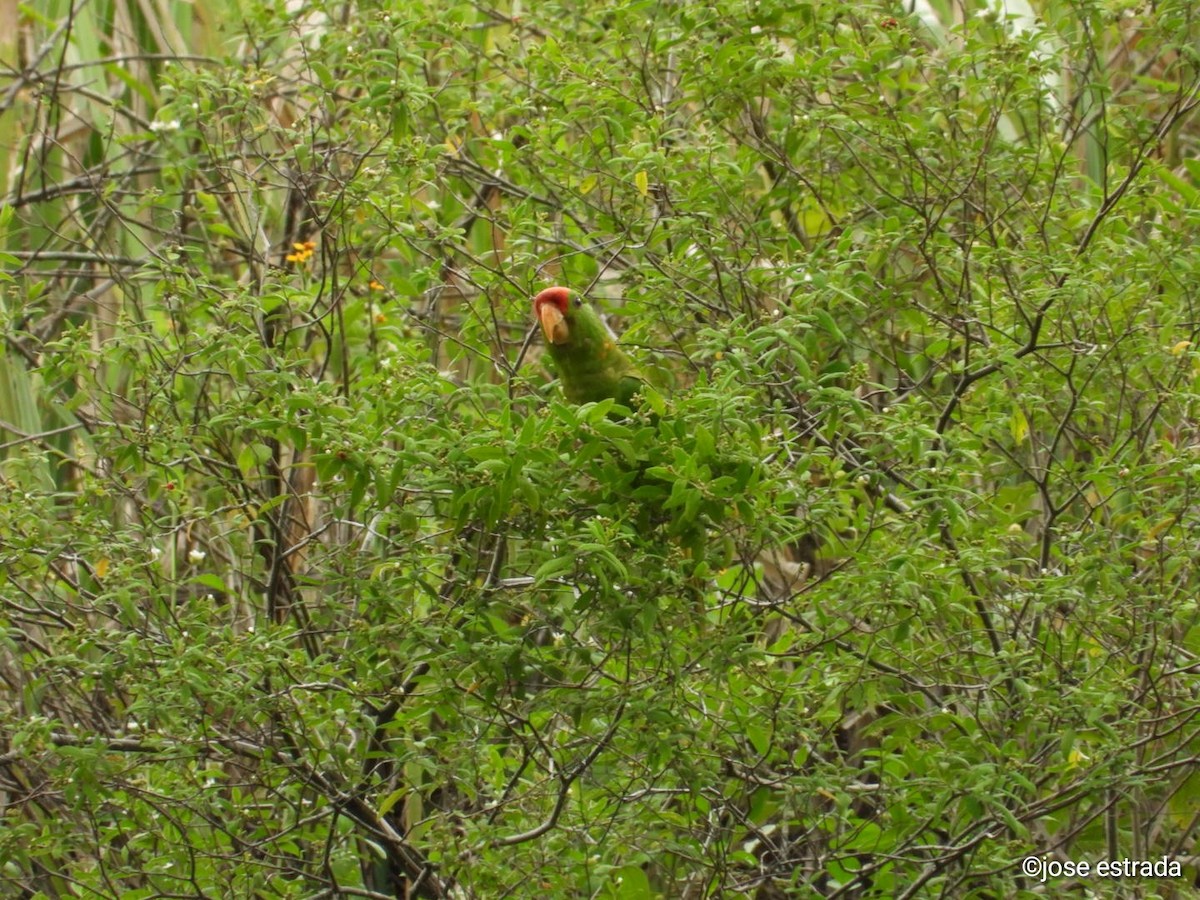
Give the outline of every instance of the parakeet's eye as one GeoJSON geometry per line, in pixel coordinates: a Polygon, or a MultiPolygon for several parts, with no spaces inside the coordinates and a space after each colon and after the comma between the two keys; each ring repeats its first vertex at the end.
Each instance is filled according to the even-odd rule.
{"type": "Polygon", "coordinates": [[[582,296],[576,296],[574,299],[574,304],[576,308],[582,308],[583,304],[582,296]]]}

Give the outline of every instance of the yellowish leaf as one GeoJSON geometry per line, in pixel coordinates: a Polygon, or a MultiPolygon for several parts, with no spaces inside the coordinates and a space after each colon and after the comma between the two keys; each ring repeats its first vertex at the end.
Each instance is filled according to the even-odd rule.
{"type": "Polygon", "coordinates": [[[649,187],[648,174],[643,170],[636,172],[635,178],[635,182],[640,194],[644,197],[647,196],[649,187]]]}
{"type": "Polygon", "coordinates": [[[1027,439],[1029,431],[1029,423],[1023,411],[1018,407],[1014,407],[1010,423],[1010,431],[1015,443],[1020,445],[1027,439]]]}
{"type": "Polygon", "coordinates": [[[592,174],[584,178],[580,183],[578,189],[580,194],[585,196],[592,191],[596,187],[598,180],[596,175],[592,174]]]}

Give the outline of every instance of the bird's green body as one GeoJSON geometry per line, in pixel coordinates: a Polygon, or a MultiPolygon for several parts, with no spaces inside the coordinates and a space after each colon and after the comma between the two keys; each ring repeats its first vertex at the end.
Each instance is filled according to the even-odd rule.
{"type": "MultiPolygon", "coordinates": [[[[654,429],[655,438],[675,433],[678,441],[653,440],[642,444],[637,458],[623,471],[617,468],[618,480],[606,486],[618,499],[616,507],[632,517],[637,533],[651,537],[661,530],[683,549],[690,575],[727,566],[732,557],[727,542],[711,542],[709,527],[725,521],[727,501],[721,498],[707,498],[692,489],[693,500],[680,502],[676,485],[685,483],[670,470],[680,448],[689,446],[705,470],[717,473],[712,477],[746,485],[754,474],[750,465],[722,461],[709,436],[707,448],[693,437],[680,432],[682,422],[663,423],[660,417],[664,408],[659,398],[657,412],[652,411],[657,396],[599,316],[579,295],[563,287],[551,287],[534,297],[533,307],[566,399],[575,404],[612,400],[631,410],[645,406],[645,426],[654,429]]],[[[688,580],[683,587],[702,606],[699,580],[688,580]]],[[[625,414],[610,410],[609,418],[624,422],[625,414]]]]}
{"type": "Polygon", "coordinates": [[[630,359],[618,345],[615,337],[593,309],[577,295],[562,287],[554,287],[541,292],[534,300],[534,308],[547,342],[547,348],[561,382],[566,399],[574,403],[597,402],[611,398],[623,406],[631,406],[645,379],[630,359]]]}

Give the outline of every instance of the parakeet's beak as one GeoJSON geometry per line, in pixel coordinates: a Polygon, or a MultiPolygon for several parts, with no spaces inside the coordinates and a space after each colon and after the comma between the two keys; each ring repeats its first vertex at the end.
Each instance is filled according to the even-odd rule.
{"type": "Polygon", "coordinates": [[[563,344],[569,340],[569,327],[563,314],[554,302],[544,302],[539,304],[538,311],[538,317],[547,342],[554,344],[563,344]]]}

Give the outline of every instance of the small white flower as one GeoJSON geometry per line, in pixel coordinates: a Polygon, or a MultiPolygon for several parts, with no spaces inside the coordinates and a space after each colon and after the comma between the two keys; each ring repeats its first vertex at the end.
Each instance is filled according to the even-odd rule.
{"type": "Polygon", "coordinates": [[[198,564],[206,558],[206,552],[197,548],[192,548],[188,554],[189,561],[194,564],[198,564]]]}
{"type": "Polygon", "coordinates": [[[155,133],[160,133],[176,131],[180,128],[180,123],[178,119],[174,119],[169,121],[155,121],[150,124],[150,130],[155,133]]]}

